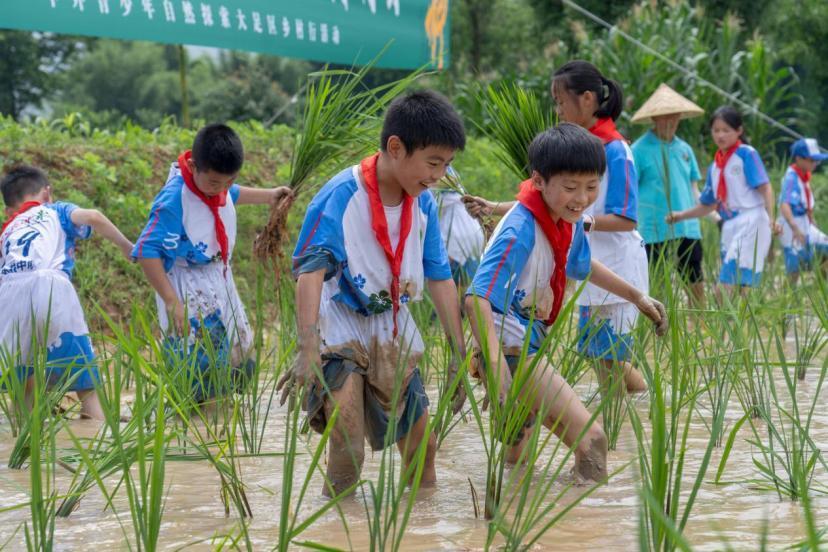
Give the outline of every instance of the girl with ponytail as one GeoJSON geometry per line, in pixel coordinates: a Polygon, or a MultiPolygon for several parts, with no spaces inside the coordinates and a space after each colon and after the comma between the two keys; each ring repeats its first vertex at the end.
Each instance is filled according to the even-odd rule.
{"type": "Polygon", "coordinates": [[[577,300],[580,307],[580,329],[579,352],[595,360],[602,382],[612,373],[624,373],[627,390],[633,392],[645,391],[646,384],[642,376],[629,362],[640,301],[647,301],[648,283],[647,259],[642,236],[637,232],[638,183],[632,152],[626,140],[614,126],[623,109],[623,96],[620,84],[603,76],[595,66],[584,60],[573,60],[558,68],[553,75],[551,90],[560,120],[583,126],[603,142],[607,160],[607,169],[601,180],[596,201],[585,213],[585,219],[592,219],[590,241],[593,257],[641,292],[641,296],[632,303],[589,282],[577,300]]]}

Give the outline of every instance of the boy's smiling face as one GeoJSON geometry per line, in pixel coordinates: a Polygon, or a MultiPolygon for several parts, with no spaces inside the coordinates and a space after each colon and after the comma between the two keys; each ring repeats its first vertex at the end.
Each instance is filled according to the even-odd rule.
{"type": "Polygon", "coordinates": [[[537,171],[533,171],[532,181],[534,188],[540,191],[546,205],[553,218],[563,218],[566,222],[574,223],[581,219],[584,210],[594,203],[597,198],[600,181],[600,176],[596,174],[560,173],[545,180],[537,171]]]}
{"type": "Polygon", "coordinates": [[[432,145],[424,148],[418,148],[409,153],[405,146],[397,136],[392,136],[388,139],[386,150],[390,160],[394,177],[402,189],[409,195],[415,198],[441,180],[446,173],[447,169],[454,157],[455,150],[449,147],[432,145]]]}
{"type": "Polygon", "coordinates": [[[191,158],[187,162],[197,188],[208,197],[217,195],[229,189],[238,176],[238,172],[229,175],[220,173],[210,169],[206,171],[199,171],[191,158]]]}

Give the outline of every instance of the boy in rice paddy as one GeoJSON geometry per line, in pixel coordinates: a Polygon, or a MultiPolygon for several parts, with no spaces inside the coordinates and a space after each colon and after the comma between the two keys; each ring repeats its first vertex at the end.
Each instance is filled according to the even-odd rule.
{"type": "Polygon", "coordinates": [[[779,198],[779,222],[782,227],[781,241],[783,246],[786,271],[791,282],[795,284],[798,280],[800,271],[810,269],[815,257],[819,260],[828,258],[828,237],[815,225],[813,216],[815,200],[810,183],[812,173],[821,161],[828,159],[828,154],[822,153],[815,139],[799,139],[791,147],[792,163],[787,169],[783,178],[781,192],[779,198]]]}
{"type": "MultiPolygon", "coordinates": [[[[436,437],[426,434],[428,401],[418,367],[425,346],[409,310],[409,304],[421,300],[426,283],[456,359],[465,355],[458,296],[440,231],[436,202],[429,189],[442,179],[457,150],[464,149],[465,135],[462,121],[448,100],[433,91],[420,91],[397,97],[386,111],[379,151],[337,174],[319,191],[309,205],[293,256],[294,275],[297,279],[296,295],[299,353],[291,370],[280,382],[283,403],[293,385],[304,385],[308,390],[305,403],[310,426],[323,432],[336,405],[340,408],[330,440],[325,494],[333,495],[347,489],[360,478],[366,438],[374,451],[396,442],[406,466],[411,463],[422,440],[428,438],[421,485],[429,486],[436,481],[434,462],[436,437]]],[[[464,398],[461,385],[454,400],[458,411],[464,398]]],[[[452,382],[458,366],[455,359],[447,370],[452,382]]]]}
{"type": "MultiPolygon", "coordinates": [[[[602,141],[577,125],[565,123],[538,134],[529,147],[531,177],[521,184],[516,203],[501,220],[487,246],[465,300],[465,307],[479,348],[486,351],[489,365],[476,367],[477,375],[483,377],[479,370],[495,370],[501,398],[505,397],[525,343],[528,339],[528,362],[532,362],[563,305],[567,277],[582,280],[588,278],[592,284],[628,301],[655,323],[657,334],[661,335],[667,330],[667,317],[663,306],[592,258],[587,237],[593,219],[583,213],[597,198],[602,174],[606,171],[606,157],[602,141]]],[[[532,401],[532,416],[551,429],[571,448],[575,446],[575,473],[584,479],[599,480],[606,477],[607,438],[599,423],[593,423],[587,428],[591,415],[565,381],[544,358],[536,365],[525,393],[526,400],[532,401]]],[[[526,443],[515,436],[506,459],[517,462],[526,443]]]]}
{"type": "Polygon", "coordinates": [[[45,174],[35,167],[20,166],[10,170],[0,183],[7,218],[0,231],[0,303],[3,307],[3,314],[0,318],[0,370],[17,369],[25,378],[25,396],[27,404],[31,405],[34,382],[32,371],[36,354],[32,345],[46,348],[46,385],[68,385],[68,390],[76,392],[81,402],[81,417],[103,419],[104,415],[95,390],[99,377],[88,329],[80,302],[71,280],[74,271],[75,241],[89,238],[93,230],[116,245],[126,257],[130,257],[132,243],[98,210],[81,208],[71,203],[53,201],[51,188],[45,174]]]}
{"type": "Polygon", "coordinates": [[[195,368],[187,373],[197,402],[233,392],[253,368],[249,353],[252,342],[252,332],[236,288],[230,263],[237,235],[235,206],[245,204],[273,204],[290,192],[288,188],[260,189],[239,186],[235,181],[242,167],[244,154],[241,141],[233,129],[221,124],[211,124],[198,131],[191,150],[182,153],[172,165],[165,185],[155,198],[147,223],[132,252],[156,293],[159,321],[163,332],[170,336],[168,353],[195,368]]]}

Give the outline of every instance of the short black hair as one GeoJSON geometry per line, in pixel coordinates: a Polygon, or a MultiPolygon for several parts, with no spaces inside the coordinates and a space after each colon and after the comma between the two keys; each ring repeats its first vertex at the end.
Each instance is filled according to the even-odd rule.
{"type": "Polygon", "coordinates": [[[422,90],[407,93],[397,97],[390,104],[385,115],[381,137],[381,150],[386,151],[388,139],[395,135],[401,140],[409,155],[415,150],[433,146],[441,146],[463,151],[466,141],[465,130],[462,120],[448,99],[440,93],[429,90],[422,90]]]}
{"type": "Polygon", "coordinates": [[[2,193],[4,203],[8,207],[14,208],[21,204],[26,197],[37,193],[50,185],[47,177],[43,171],[35,167],[26,165],[17,165],[7,170],[0,184],[0,190],[2,193]]]}
{"type": "Polygon", "coordinates": [[[606,170],[606,156],[603,144],[599,139],[586,130],[577,125],[569,123],[563,123],[537,134],[528,148],[529,165],[531,171],[536,171],[546,180],[561,173],[590,174],[602,175],[606,170]]]}
{"type": "Polygon", "coordinates": [[[199,130],[194,140],[192,148],[192,158],[197,169],[205,172],[211,170],[224,175],[231,175],[240,171],[244,160],[244,152],[242,143],[238,135],[229,126],[222,124],[210,124],[199,130]]]}

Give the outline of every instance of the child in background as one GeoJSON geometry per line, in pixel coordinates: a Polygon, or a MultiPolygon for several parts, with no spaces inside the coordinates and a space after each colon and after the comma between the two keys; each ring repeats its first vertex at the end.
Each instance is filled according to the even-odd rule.
{"type": "Polygon", "coordinates": [[[744,132],[742,116],[736,109],[724,105],[714,112],[710,126],[713,139],[718,148],[714,161],[709,167],[705,186],[699,198],[699,204],[689,209],[668,214],[665,220],[669,223],[705,216],[717,209],[723,221],[721,232],[721,255],[722,263],[719,282],[728,288],[739,287],[744,291],[759,285],[766,258],[770,247],[772,234],[781,230],[773,217],[774,202],[772,189],[764,166],[756,150],[742,140],[744,132]]]}
{"type": "Polygon", "coordinates": [[[458,287],[463,288],[472,280],[477,269],[482,252],[485,246],[485,237],[483,229],[478,221],[470,215],[464,206],[462,187],[459,174],[450,166],[440,184],[445,186],[433,190],[438,205],[439,221],[441,235],[445,244],[454,280],[458,287]]]}
{"type": "MultiPolygon", "coordinates": [[[[439,227],[436,202],[428,190],[442,179],[457,150],[465,146],[465,133],[461,119],[447,99],[435,92],[421,91],[398,96],[389,106],[383,123],[380,152],[339,173],[319,191],[309,205],[293,257],[297,286],[296,295],[299,354],[290,372],[278,385],[285,388],[281,401],[295,384],[309,386],[305,405],[311,427],[322,433],[336,405],[340,408],[330,440],[325,494],[338,495],[360,479],[366,438],[374,450],[381,450],[390,441],[396,443],[406,466],[410,465],[422,440],[428,439],[421,485],[435,484],[436,437],[427,434],[428,400],[417,367],[425,347],[407,304],[421,300],[426,283],[455,358],[465,356],[459,301],[439,227]],[[392,415],[397,420],[394,432],[390,433],[392,415]],[[324,385],[317,380],[317,374],[324,376],[324,385]],[[394,405],[395,387],[400,392],[394,405]]],[[[455,398],[455,413],[461,407],[464,396],[462,383],[455,398]]],[[[453,381],[457,371],[456,359],[448,368],[448,385],[453,381]]]]}
{"type": "MultiPolygon", "coordinates": [[[[195,366],[199,373],[192,376],[195,397],[198,402],[232,392],[252,369],[249,354],[252,342],[252,332],[236,288],[230,263],[237,233],[236,222],[236,206],[244,204],[274,204],[291,190],[287,188],[259,189],[240,186],[234,183],[242,167],[244,154],[241,141],[233,129],[221,124],[211,124],[198,131],[191,150],[183,153],[172,165],[165,185],[155,198],[147,224],[135,245],[133,252],[155,292],[161,331],[179,336],[184,340],[183,346],[172,352],[185,358],[195,356],[195,366]],[[213,364],[231,374],[210,373],[211,360],[207,350],[214,352],[213,364]],[[202,339],[210,339],[211,347],[205,348],[202,339]],[[231,382],[232,389],[226,389],[225,382],[231,382]]],[[[181,339],[170,338],[170,344],[181,343],[181,339]]]]}
{"type": "MultiPolygon", "coordinates": [[[[628,301],[657,324],[657,334],[662,335],[667,329],[666,313],[662,305],[618,276],[590,254],[590,244],[585,235],[592,220],[583,214],[600,194],[599,183],[606,168],[606,157],[601,141],[576,125],[564,123],[538,135],[529,147],[531,178],[521,184],[517,202],[500,222],[487,246],[479,268],[467,293],[464,306],[479,348],[484,350],[499,379],[501,397],[505,396],[525,343],[529,339],[527,363],[537,353],[563,305],[566,278],[589,279],[591,283],[628,301]]],[[[591,416],[572,389],[544,358],[534,368],[525,391],[527,395],[533,394],[532,416],[542,415],[541,423],[555,432],[567,446],[573,447],[579,435],[584,434],[575,451],[575,471],[581,478],[599,481],[606,477],[607,437],[598,422],[587,426],[591,416]]],[[[520,458],[524,440],[508,449],[508,461],[515,462],[520,458]]]]}
{"type": "MultiPolygon", "coordinates": [[[[633,154],[626,140],[616,129],[615,122],[622,112],[623,99],[619,84],[604,77],[595,66],[585,61],[576,60],[567,63],[554,72],[551,89],[559,120],[576,124],[588,130],[603,142],[606,155],[606,170],[602,177],[596,200],[584,213],[594,218],[589,239],[593,257],[632,286],[647,294],[649,281],[647,258],[643,239],[636,229],[638,206],[638,186],[633,154]]],[[[627,391],[634,392],[646,391],[644,377],[629,363],[639,309],[634,304],[589,280],[577,301],[580,306],[580,331],[579,352],[595,360],[602,380],[618,366],[618,373],[623,373],[627,391]]]]}
{"type": "Polygon", "coordinates": [[[80,208],[72,203],[53,202],[51,187],[45,174],[39,169],[28,166],[19,166],[8,171],[0,183],[7,218],[0,232],[0,303],[4,311],[0,321],[0,352],[7,371],[17,369],[24,373],[26,401],[31,407],[34,388],[33,362],[36,352],[31,349],[33,344],[46,348],[46,380],[49,385],[71,380],[68,390],[76,392],[81,402],[81,417],[103,419],[104,415],[95,390],[99,377],[88,329],[80,302],[71,281],[74,267],[75,240],[89,238],[93,230],[117,246],[126,257],[130,258],[132,244],[100,211],[80,208]]]}
{"type": "Polygon", "coordinates": [[[782,186],[779,198],[779,222],[782,227],[781,241],[783,246],[786,271],[792,284],[796,284],[801,270],[806,270],[810,268],[815,257],[828,258],[828,237],[814,223],[813,215],[815,200],[810,183],[812,173],[821,161],[828,159],[828,155],[821,152],[815,139],[799,139],[791,147],[792,163],[786,171],[782,181],[782,186]]]}

